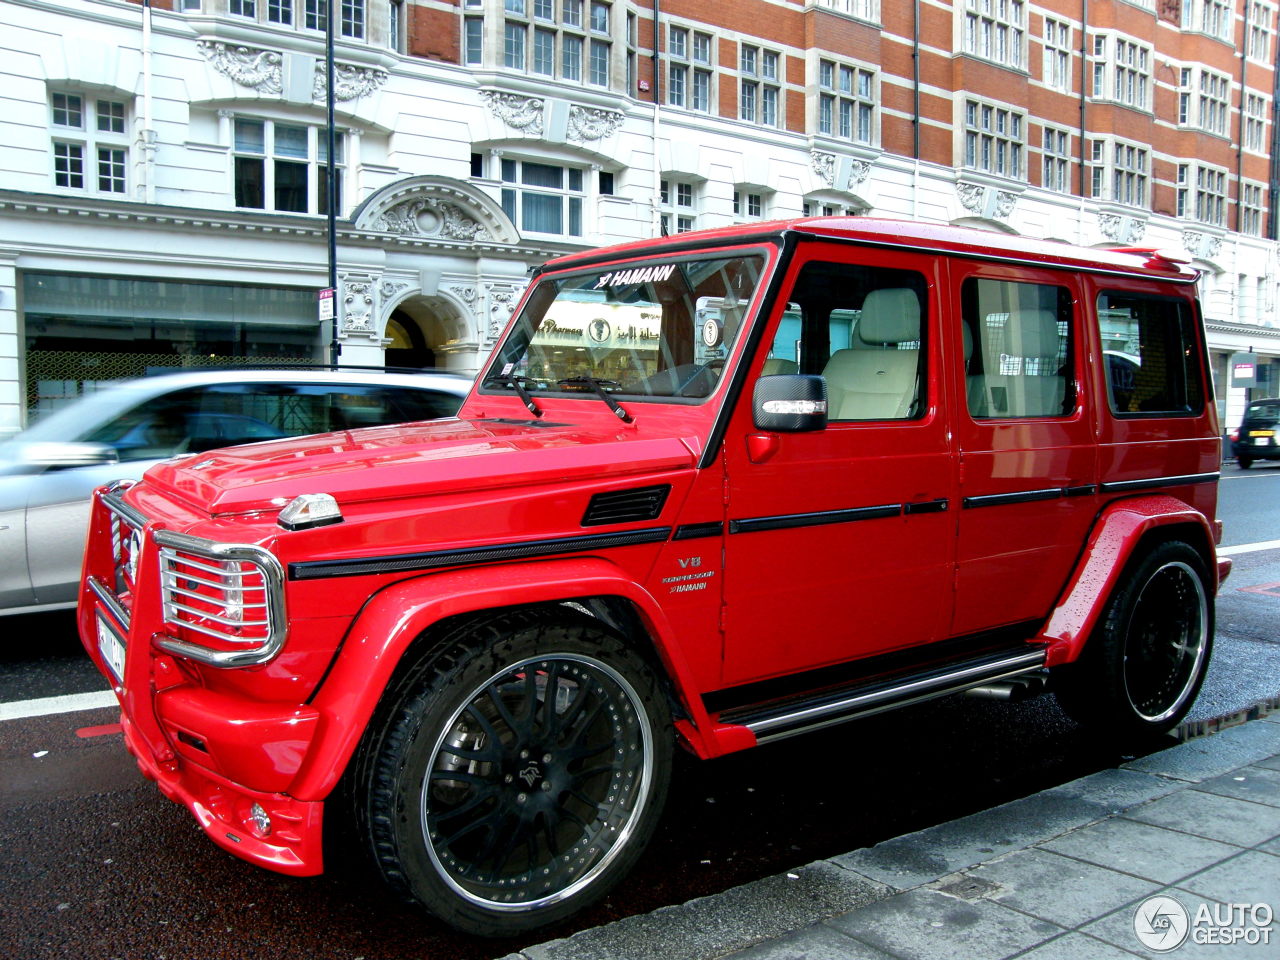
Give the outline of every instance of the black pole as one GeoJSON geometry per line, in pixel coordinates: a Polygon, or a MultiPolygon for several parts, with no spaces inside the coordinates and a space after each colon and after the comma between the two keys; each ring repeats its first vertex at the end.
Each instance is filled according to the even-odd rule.
{"type": "Polygon", "coordinates": [[[341,0],[325,0],[326,18],[326,129],[327,145],[326,168],[326,194],[328,261],[328,285],[332,291],[333,305],[332,332],[329,353],[330,366],[336,369],[339,355],[339,320],[340,309],[337,287],[336,213],[337,195],[335,156],[336,141],[334,119],[335,86],[334,81],[334,5],[341,0]]]}

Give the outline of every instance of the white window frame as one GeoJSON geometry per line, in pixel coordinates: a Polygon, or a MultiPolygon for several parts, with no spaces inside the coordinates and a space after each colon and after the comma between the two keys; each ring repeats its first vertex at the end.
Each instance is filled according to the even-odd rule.
{"type": "Polygon", "coordinates": [[[1072,89],[1072,64],[1074,28],[1070,22],[1046,15],[1044,20],[1043,43],[1043,83],[1049,88],[1069,93],[1072,89]]]}
{"type": "Polygon", "coordinates": [[[1234,23],[1234,4],[1224,0],[1182,0],[1182,17],[1181,26],[1184,31],[1204,34],[1231,43],[1234,39],[1233,33],[1234,23]]]}
{"type": "Polygon", "coordinates": [[[659,210],[661,231],[663,235],[668,235],[688,232],[697,229],[701,198],[697,183],[688,178],[672,176],[660,178],[660,201],[659,210]]]}
{"type": "Polygon", "coordinates": [[[1026,178],[1025,162],[1027,127],[1026,114],[1022,111],[1005,105],[968,97],[963,106],[964,136],[963,164],[964,168],[1024,182],[1026,178]]]}
{"type": "Polygon", "coordinates": [[[1176,215],[1180,218],[1219,227],[1225,226],[1225,219],[1228,202],[1229,173],[1226,169],[1206,164],[1181,163],[1177,165],[1176,186],[1176,215]]]}
{"type": "Polygon", "coordinates": [[[1269,113],[1269,98],[1248,91],[1245,102],[1245,148],[1258,153],[1265,153],[1267,149],[1266,131],[1269,113]]]}
{"type": "Polygon", "coordinates": [[[782,55],[778,51],[743,42],[739,46],[739,119],[762,126],[778,128],[783,126],[782,68],[782,55]]]}
{"type": "Polygon", "coordinates": [[[715,102],[715,50],[717,45],[715,35],[688,25],[668,23],[667,35],[667,102],[670,106],[705,114],[713,113],[715,102]]]}
{"type": "Polygon", "coordinates": [[[871,23],[880,23],[880,0],[816,0],[819,6],[871,23]]]}
{"type": "Polygon", "coordinates": [[[521,232],[576,239],[585,237],[588,232],[587,213],[596,198],[593,185],[599,186],[589,166],[541,158],[502,156],[499,162],[498,178],[501,183],[500,201],[504,211],[521,232]],[[538,201],[558,200],[559,231],[538,229],[538,225],[529,225],[531,209],[525,198],[533,198],[538,201]],[[559,170],[561,174],[559,186],[529,181],[529,166],[559,170]]]}
{"type": "Polygon", "coordinates": [[[462,21],[461,53],[464,66],[491,66],[545,80],[549,79],[607,89],[613,87],[614,5],[612,0],[465,0],[462,21]],[[593,30],[592,14],[597,8],[604,11],[603,31],[593,30]],[[485,27],[486,18],[499,25],[492,35],[493,49],[491,53],[485,48],[490,36],[485,27]]]}
{"type": "Polygon", "coordinates": [[[1026,60],[1025,50],[1026,42],[1027,4],[1022,0],[965,0],[964,8],[963,47],[964,53],[1015,70],[1025,70],[1026,60]]]}
{"type": "Polygon", "coordinates": [[[814,128],[818,134],[851,143],[874,145],[879,141],[880,114],[877,108],[879,81],[878,72],[865,65],[820,58],[818,62],[818,90],[814,128]]]}
{"type": "Polygon", "coordinates": [[[1072,193],[1072,173],[1073,157],[1072,152],[1073,134],[1070,129],[1055,127],[1047,124],[1042,127],[1042,185],[1044,189],[1059,193],[1072,193]]]}
{"type": "Polygon", "coordinates": [[[732,202],[733,217],[737,223],[766,220],[771,205],[772,193],[764,188],[752,185],[741,184],[735,185],[732,202]]]}
{"type": "Polygon", "coordinates": [[[1151,111],[1153,50],[1150,46],[1116,34],[1095,33],[1093,37],[1093,80],[1092,99],[1117,103],[1146,112],[1151,111]]]}
{"type": "Polygon", "coordinates": [[[1267,192],[1267,185],[1250,181],[1244,181],[1240,209],[1241,216],[1240,233],[1251,236],[1262,236],[1267,192]]]}
{"type": "Polygon", "coordinates": [[[49,97],[50,181],[55,189],[105,197],[123,198],[128,196],[130,185],[130,137],[132,122],[129,99],[106,94],[52,90],[49,97]]]}
{"type": "MultiPolygon", "coordinates": [[[[322,216],[326,214],[327,192],[325,188],[327,140],[324,125],[274,119],[256,115],[242,114],[231,118],[231,200],[235,209],[254,210],[302,216],[307,215],[322,216]],[[306,165],[306,210],[296,210],[277,207],[277,176],[280,164],[306,165]],[[239,202],[241,160],[245,161],[246,169],[251,162],[260,161],[262,172],[262,205],[239,202]],[[306,131],[305,156],[288,152],[277,138],[278,128],[306,131]],[[262,148],[258,151],[241,140],[240,132],[242,124],[246,130],[257,125],[262,130],[262,148]]],[[[347,205],[346,174],[347,145],[345,132],[337,132],[335,139],[335,178],[337,185],[337,211],[340,216],[347,205]]]]}
{"type": "MultiPolygon", "coordinates": [[[[326,30],[327,0],[227,0],[227,14],[236,20],[248,20],[277,27],[288,27],[301,31],[323,34],[326,30]]],[[[335,36],[353,40],[366,40],[368,31],[369,0],[338,0],[337,17],[335,21],[335,36]]],[[[200,12],[201,0],[181,0],[181,11],[186,12],[200,12]]]]}
{"type": "Polygon", "coordinates": [[[1272,62],[1272,41],[1275,31],[1276,12],[1274,7],[1258,0],[1247,0],[1248,22],[1248,34],[1246,40],[1247,56],[1256,62],[1265,64],[1269,67],[1274,66],[1272,62]]]}
{"type": "Polygon", "coordinates": [[[1179,108],[1178,117],[1179,125],[1196,129],[1218,136],[1228,136],[1231,108],[1232,82],[1228,75],[1200,67],[1183,67],[1180,71],[1179,108]]]}

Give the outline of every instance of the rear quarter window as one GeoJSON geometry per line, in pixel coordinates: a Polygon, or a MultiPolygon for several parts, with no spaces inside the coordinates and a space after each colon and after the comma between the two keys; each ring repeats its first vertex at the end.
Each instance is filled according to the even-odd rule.
{"type": "Polygon", "coordinates": [[[1108,401],[1112,413],[1118,417],[1141,417],[1200,414],[1203,410],[1205,393],[1194,318],[1190,303],[1182,299],[1124,292],[1104,291],[1099,295],[1097,313],[1106,360],[1108,401]]]}

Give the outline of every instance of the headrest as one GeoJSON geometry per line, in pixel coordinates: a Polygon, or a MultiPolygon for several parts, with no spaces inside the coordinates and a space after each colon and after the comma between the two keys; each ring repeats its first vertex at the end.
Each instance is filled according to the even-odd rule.
{"type": "Polygon", "coordinates": [[[870,291],[864,300],[857,328],[857,337],[866,345],[886,345],[921,340],[921,313],[919,299],[915,291],[909,288],[887,288],[870,291]]]}
{"type": "Polygon", "coordinates": [[[1004,353],[1025,358],[1053,359],[1058,356],[1060,339],[1056,314],[1047,310],[1028,310],[1010,314],[1004,328],[1004,353]]]}

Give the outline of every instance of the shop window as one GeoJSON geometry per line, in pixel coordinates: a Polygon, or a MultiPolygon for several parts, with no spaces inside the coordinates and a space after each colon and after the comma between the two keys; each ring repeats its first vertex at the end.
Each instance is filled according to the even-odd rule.
{"type": "MultiPolygon", "coordinates": [[[[234,122],[233,154],[235,206],[279,212],[325,214],[327,210],[327,132],[320,127],[238,117],[234,122]]],[[[335,141],[335,181],[337,189],[336,210],[342,210],[342,187],[344,164],[344,137],[340,134],[335,141]]]]}

